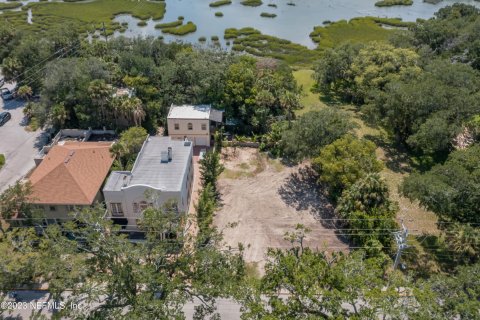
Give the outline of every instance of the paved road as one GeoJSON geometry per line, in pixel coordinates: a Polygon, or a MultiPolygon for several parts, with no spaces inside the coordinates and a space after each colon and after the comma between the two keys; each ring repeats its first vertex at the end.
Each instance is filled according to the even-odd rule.
{"type": "MultiPolygon", "coordinates": [[[[48,294],[44,291],[18,291],[18,296],[16,300],[19,304],[11,305],[7,308],[11,311],[3,314],[0,313],[0,318],[5,319],[14,319],[18,320],[23,319],[29,319],[32,314],[32,311],[44,315],[48,318],[50,318],[54,311],[54,307],[49,308],[46,304],[42,304],[42,302],[46,302],[48,298],[48,294]]],[[[217,311],[220,315],[221,319],[230,320],[239,320],[241,315],[240,310],[240,305],[231,300],[225,299],[217,299],[217,311]]],[[[192,303],[188,303],[183,309],[187,320],[193,319],[194,309],[195,306],[200,304],[197,300],[192,303]]]]}
{"type": "MultiPolygon", "coordinates": [[[[24,102],[15,100],[3,101],[0,97],[0,112],[7,111],[11,113],[12,117],[9,121],[0,128],[0,154],[5,154],[6,158],[6,164],[0,171],[0,193],[4,190],[26,175],[34,166],[34,157],[45,141],[45,136],[41,130],[34,132],[29,132],[25,130],[25,123],[23,113],[24,102]]],[[[7,83],[6,87],[11,89],[14,86],[7,83]]]]}

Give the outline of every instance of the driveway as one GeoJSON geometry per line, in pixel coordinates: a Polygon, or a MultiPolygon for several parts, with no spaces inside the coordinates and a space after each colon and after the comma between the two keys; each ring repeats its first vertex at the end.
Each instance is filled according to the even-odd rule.
{"type": "MultiPolygon", "coordinates": [[[[34,161],[34,157],[46,141],[46,138],[41,129],[31,133],[26,130],[23,112],[24,102],[15,100],[3,101],[0,97],[0,112],[6,111],[10,112],[12,117],[7,123],[0,127],[0,154],[4,154],[6,158],[6,163],[0,170],[0,192],[2,192],[17,181],[22,178],[35,166],[34,161]]],[[[14,85],[8,84],[4,86],[11,89],[14,85]]]]}

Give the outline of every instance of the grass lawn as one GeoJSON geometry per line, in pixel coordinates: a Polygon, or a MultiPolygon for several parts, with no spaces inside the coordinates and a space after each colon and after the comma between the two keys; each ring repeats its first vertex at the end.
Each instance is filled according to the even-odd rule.
{"type": "Polygon", "coordinates": [[[314,84],[314,80],[312,77],[314,71],[309,69],[301,69],[293,72],[295,78],[297,82],[302,88],[302,95],[300,103],[304,107],[294,113],[298,116],[310,111],[319,110],[327,106],[322,102],[320,101],[320,97],[318,93],[313,93],[311,90],[314,84]]]}

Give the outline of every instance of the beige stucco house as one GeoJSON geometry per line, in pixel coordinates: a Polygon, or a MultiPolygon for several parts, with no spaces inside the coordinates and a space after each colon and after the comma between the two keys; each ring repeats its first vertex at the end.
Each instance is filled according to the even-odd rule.
{"type": "Polygon", "coordinates": [[[160,207],[168,201],[175,201],[179,212],[188,212],[194,172],[193,165],[193,145],[191,141],[173,140],[169,137],[154,136],[148,137],[139,153],[131,171],[115,171],[111,173],[103,189],[105,200],[109,213],[109,217],[124,225],[126,230],[135,231],[138,219],[142,217],[142,212],[148,207],[160,207]]]}
{"type": "Polygon", "coordinates": [[[223,122],[223,111],[214,109],[209,105],[171,105],[167,119],[168,135],[174,140],[183,140],[187,139],[193,142],[193,146],[210,146],[213,140],[213,136],[217,127],[223,122]]]}

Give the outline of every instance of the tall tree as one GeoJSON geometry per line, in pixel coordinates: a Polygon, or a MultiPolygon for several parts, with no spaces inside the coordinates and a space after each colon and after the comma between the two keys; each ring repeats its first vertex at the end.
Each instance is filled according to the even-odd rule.
{"type": "Polygon", "coordinates": [[[302,246],[302,240],[306,235],[297,228],[297,233],[287,236],[292,242],[292,248],[287,250],[271,249],[268,252],[264,276],[254,290],[246,292],[244,302],[245,311],[243,315],[244,319],[329,319],[333,318],[372,319],[382,316],[398,318],[419,306],[414,303],[399,306],[403,292],[402,286],[408,286],[402,276],[396,273],[389,274],[390,282],[384,277],[388,272],[385,267],[389,262],[385,256],[366,259],[364,252],[359,251],[349,254],[335,253],[331,255],[302,246]]]}
{"type": "Polygon", "coordinates": [[[216,152],[207,152],[203,159],[199,160],[200,166],[200,171],[202,184],[203,188],[205,188],[210,185],[214,194],[218,197],[217,182],[218,178],[223,171],[224,167],[220,161],[220,154],[216,152]]]}
{"type": "Polygon", "coordinates": [[[376,148],[375,144],[370,141],[363,139],[359,139],[351,135],[346,135],[321,149],[319,156],[313,160],[313,166],[319,175],[319,182],[327,185],[330,191],[330,195],[335,199],[339,197],[343,191],[351,186],[360,179],[371,173],[378,173],[382,168],[382,163],[377,160],[375,152],[376,148]]]}
{"type": "Polygon", "coordinates": [[[444,164],[437,164],[431,170],[424,173],[414,173],[406,178],[401,186],[401,190],[404,195],[413,200],[418,200],[422,206],[436,213],[442,221],[455,221],[463,223],[480,223],[480,185],[480,169],[479,165],[480,153],[480,145],[474,145],[466,149],[452,152],[444,164]]]}
{"type": "Polygon", "coordinates": [[[20,217],[24,216],[28,217],[31,212],[31,206],[28,200],[31,195],[32,191],[30,182],[25,183],[18,181],[16,183],[6,189],[0,196],[0,219],[9,219],[12,217],[20,217]]]}
{"type": "Polygon", "coordinates": [[[162,319],[171,318],[180,319],[184,317],[182,306],[195,298],[201,302],[196,309],[196,317],[204,319],[215,315],[215,297],[233,295],[244,276],[244,267],[241,255],[225,251],[221,252],[216,249],[217,241],[210,246],[183,247],[184,237],[182,218],[171,205],[166,204],[163,208],[145,210],[143,218],[139,221],[140,231],[145,233],[145,242],[135,244],[129,241],[112,222],[103,218],[104,209],[100,207],[86,209],[77,215],[77,221],[47,227],[43,235],[37,235],[33,229],[17,229],[7,236],[0,239],[0,252],[14,257],[15,262],[8,258],[0,260],[0,283],[3,288],[12,288],[8,284],[17,285],[45,282],[49,285],[50,300],[65,303],[66,307],[55,316],[73,318],[145,318],[162,319]],[[89,307],[71,309],[71,303],[89,307]]]}
{"type": "Polygon", "coordinates": [[[88,89],[88,93],[91,100],[94,105],[99,109],[98,113],[100,117],[100,123],[105,123],[106,118],[109,114],[108,109],[109,102],[111,101],[113,92],[111,85],[107,84],[104,79],[97,79],[90,82],[88,89]]]}
{"type": "Polygon", "coordinates": [[[148,135],[146,130],[141,127],[132,127],[121,133],[118,142],[112,145],[110,149],[111,154],[116,158],[115,163],[119,170],[127,170],[131,169],[139,151],[140,151],[143,144],[148,135]]]}
{"type": "Polygon", "coordinates": [[[319,111],[313,111],[306,113],[301,116],[293,123],[291,127],[283,132],[280,145],[286,157],[296,160],[301,160],[305,158],[317,155],[321,148],[329,144],[349,132],[355,126],[344,113],[331,108],[327,108],[319,111]]]}

